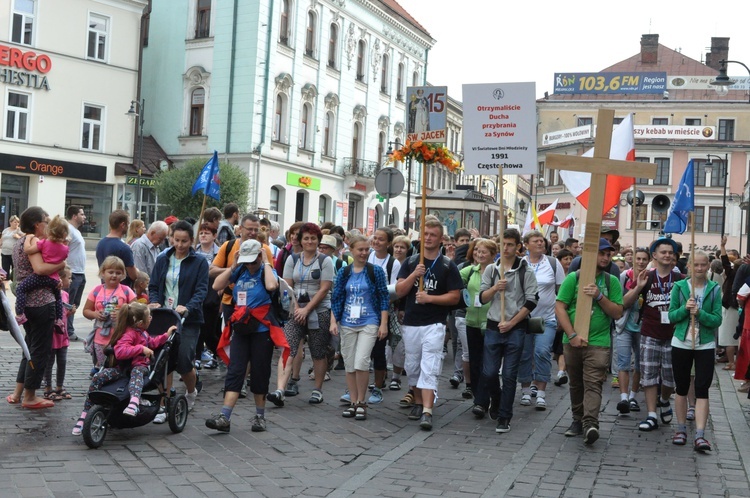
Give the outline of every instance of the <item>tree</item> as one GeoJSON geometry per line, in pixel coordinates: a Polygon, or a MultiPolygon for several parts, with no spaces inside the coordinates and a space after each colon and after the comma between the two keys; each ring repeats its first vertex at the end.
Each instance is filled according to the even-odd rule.
{"type": "MultiPolygon", "coordinates": [[[[207,160],[206,158],[198,157],[188,161],[184,166],[157,174],[155,189],[160,203],[169,207],[169,213],[182,219],[188,216],[198,219],[203,200],[203,190],[192,195],[192,188],[207,160]]],[[[228,163],[220,163],[219,167],[220,189],[220,202],[207,197],[206,207],[216,206],[220,209],[229,202],[235,202],[239,207],[241,212],[246,211],[249,188],[249,176],[236,165],[228,163]]]]}

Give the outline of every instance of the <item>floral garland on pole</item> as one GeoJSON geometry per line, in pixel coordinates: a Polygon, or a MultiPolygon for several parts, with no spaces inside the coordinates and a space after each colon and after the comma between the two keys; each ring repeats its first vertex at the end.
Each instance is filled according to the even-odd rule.
{"type": "Polygon", "coordinates": [[[423,164],[433,164],[438,163],[444,165],[450,172],[457,173],[464,169],[461,163],[454,158],[452,152],[445,146],[441,144],[427,143],[421,141],[411,142],[407,141],[404,146],[392,153],[388,160],[389,163],[396,161],[401,162],[406,159],[411,158],[423,164]]]}

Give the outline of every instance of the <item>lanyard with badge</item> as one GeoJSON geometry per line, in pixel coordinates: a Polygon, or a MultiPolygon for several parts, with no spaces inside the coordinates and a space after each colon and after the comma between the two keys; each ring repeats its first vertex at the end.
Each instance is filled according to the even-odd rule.
{"type": "Polygon", "coordinates": [[[365,271],[364,269],[358,273],[352,272],[354,278],[355,276],[357,281],[350,284],[350,288],[352,302],[350,305],[349,318],[352,320],[358,320],[362,314],[362,305],[359,299],[362,287],[362,282],[364,282],[364,275],[365,271]],[[358,291],[354,289],[359,289],[359,293],[358,291]]]}
{"type": "MultiPolygon", "coordinates": [[[[665,292],[669,292],[672,287],[672,273],[670,270],[668,278],[668,286],[666,290],[662,287],[662,281],[657,271],[655,275],[657,286],[658,286],[660,295],[664,295],[665,292]]],[[[660,319],[661,324],[670,324],[668,315],[668,311],[660,310],[660,315],[661,321],[660,319]]]]}

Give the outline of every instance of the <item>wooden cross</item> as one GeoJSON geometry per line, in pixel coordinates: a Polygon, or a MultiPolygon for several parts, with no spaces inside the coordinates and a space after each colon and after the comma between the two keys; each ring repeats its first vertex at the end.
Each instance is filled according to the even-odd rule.
{"type": "Polygon", "coordinates": [[[589,192],[589,203],[586,217],[583,254],[581,258],[574,330],[584,343],[588,341],[593,299],[582,292],[585,285],[595,282],[598,251],[601,229],[607,175],[618,171],[618,176],[631,176],[637,178],[656,178],[657,164],[609,159],[614,117],[614,110],[601,108],[598,112],[594,157],[593,158],[555,154],[546,155],[546,167],[553,169],[587,172],[591,174],[591,182],[589,192]],[[619,174],[620,171],[627,171],[627,175],[619,174]]]}

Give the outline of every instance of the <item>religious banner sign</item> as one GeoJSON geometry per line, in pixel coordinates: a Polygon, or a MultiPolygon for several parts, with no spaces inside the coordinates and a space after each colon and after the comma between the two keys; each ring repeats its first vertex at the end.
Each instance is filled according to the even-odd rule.
{"type": "Polygon", "coordinates": [[[446,143],[447,130],[447,87],[421,86],[423,87],[407,87],[406,104],[407,142],[446,143]]]}

